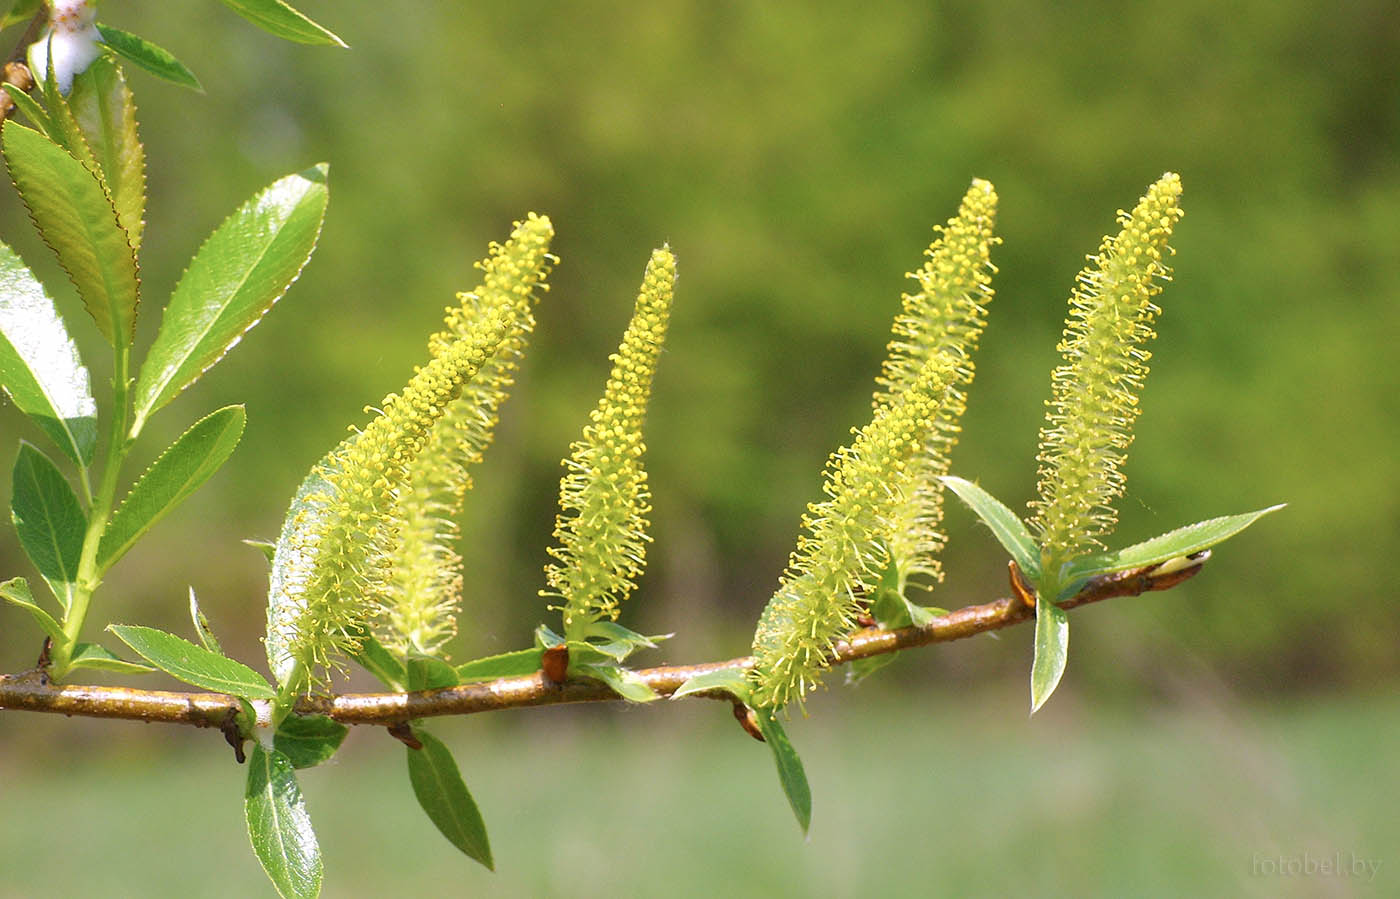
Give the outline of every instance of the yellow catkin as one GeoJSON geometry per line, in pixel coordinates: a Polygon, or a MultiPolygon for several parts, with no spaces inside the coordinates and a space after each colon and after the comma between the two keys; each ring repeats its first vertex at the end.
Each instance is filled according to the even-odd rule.
{"type": "Polygon", "coordinates": [[[676,261],[668,247],[654,251],[648,264],[632,317],[616,353],[611,356],[612,368],[603,394],[579,440],[573,443],[560,488],[560,509],[554,534],[559,544],[548,551],[557,561],[545,566],[547,588],[542,594],[560,598],[566,639],[581,639],[589,623],[605,618],[616,620],[619,605],[629,594],[644,569],[650,495],[643,463],[644,447],[642,431],[653,375],[667,328],[676,277],[676,261]]]}
{"type": "Polygon", "coordinates": [[[1030,526],[1039,534],[1043,571],[1051,579],[1067,561],[1103,545],[1097,538],[1109,534],[1117,521],[1112,503],[1124,490],[1122,470],[1150,357],[1143,344],[1154,336],[1151,324],[1160,310],[1152,301],[1171,274],[1164,260],[1171,252],[1168,241],[1182,213],[1179,203],[1182,188],[1179,176],[1169,172],[1153,184],[1130,213],[1119,212],[1120,233],[1104,239],[1099,251],[1078,275],[1063,338],[1058,348],[1065,362],[1052,373],[1052,395],[1040,437],[1038,499],[1029,504],[1035,514],[1030,526]]]}
{"type": "Polygon", "coordinates": [[[457,519],[471,484],[470,468],[483,458],[535,321],[532,309],[555,260],[548,252],[554,229],[547,218],[533,214],[515,224],[512,236],[503,244],[492,244],[488,257],[477,264],[484,278],[474,290],[459,295],[460,304],[447,310],[445,330],[431,337],[430,348],[437,349],[469,335],[471,323],[505,312],[513,323],[511,330],[434,426],[397,496],[393,526],[395,534],[386,559],[389,572],[375,631],[381,642],[400,653],[435,654],[454,633],[462,586],[461,560],[454,547],[458,533],[457,519]]]}
{"type": "Polygon", "coordinates": [[[998,197],[991,182],[975,178],[961,201],[957,214],[935,230],[940,234],[926,252],[927,260],[920,269],[907,275],[919,285],[919,291],[904,295],[873,401],[876,407],[887,405],[912,384],[922,366],[933,356],[945,355],[950,363],[945,393],[934,411],[922,452],[911,458],[907,473],[907,499],[896,512],[889,550],[898,575],[898,586],[902,593],[913,576],[928,587],[942,578],[937,556],[946,541],[939,530],[943,512],[943,488],[938,478],[949,473],[951,451],[956,443],[974,372],[972,357],[986,324],[987,305],[992,298],[991,279],[995,271],[990,258],[992,247],[999,242],[994,233],[998,197]]]}

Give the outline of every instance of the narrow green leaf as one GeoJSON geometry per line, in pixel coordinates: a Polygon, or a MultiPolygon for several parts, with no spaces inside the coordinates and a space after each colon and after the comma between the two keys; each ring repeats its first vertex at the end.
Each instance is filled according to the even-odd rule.
{"type": "Polygon", "coordinates": [[[273,698],[277,695],[264,678],[246,665],[195,645],[177,636],[149,627],[113,624],[107,628],[147,661],[179,680],[204,689],[245,698],[273,698]]]}
{"type": "Polygon", "coordinates": [[[362,630],[357,637],[360,648],[351,658],[393,691],[407,690],[408,676],[404,663],[395,656],[367,631],[362,630]]]}
{"type": "Polygon", "coordinates": [[[97,413],[88,374],[54,304],[38,280],[11,248],[0,242],[0,382],[19,410],[29,416],[69,458],[82,467],[92,464],[97,432],[97,413]]]}
{"type": "Polygon", "coordinates": [[[301,769],[317,766],[330,759],[338,749],[349,730],[346,726],[328,717],[320,715],[289,715],[283,721],[274,735],[274,747],[289,759],[294,768],[301,769]]]}
{"type": "Polygon", "coordinates": [[[299,43],[317,45],[348,46],[340,38],[281,0],[222,0],[225,4],[238,14],[259,27],[280,38],[299,43]]]}
{"type": "Polygon", "coordinates": [[[966,505],[990,528],[993,534],[1032,583],[1038,582],[1040,578],[1039,549],[1022,519],[1009,508],[975,483],[953,476],[941,476],[939,480],[961,498],[966,505]]]}
{"type": "Polygon", "coordinates": [[[76,643],[69,665],[70,669],[86,668],[121,673],[149,673],[158,670],[151,666],[122,659],[99,644],[93,643],[76,643]]]}
{"type": "Polygon", "coordinates": [[[1037,600],[1033,663],[1031,679],[1031,714],[1035,713],[1048,699],[1059,684],[1066,665],[1069,636],[1067,613],[1052,602],[1038,596],[1037,600]]]}
{"type": "Polygon", "coordinates": [[[1189,525],[1122,549],[1081,557],[1070,564],[1067,579],[1077,579],[1150,566],[1207,549],[1237,534],[1264,516],[1284,508],[1284,503],[1252,512],[1215,518],[1189,525]]]}
{"type": "Polygon", "coordinates": [[[164,451],[134,485],[111,520],[99,544],[98,561],[99,569],[104,572],[153,526],[190,495],[219,469],[237,446],[245,427],[246,417],[243,407],[235,405],[222,408],[201,419],[164,451]]]}
{"type": "Polygon", "coordinates": [[[411,691],[429,690],[455,686],[459,683],[457,672],[451,665],[438,658],[415,654],[406,660],[407,688],[411,691]]]}
{"type": "Polygon", "coordinates": [[[564,643],[564,638],[553,631],[547,625],[541,624],[536,629],[534,633],[535,641],[537,646],[542,649],[549,649],[564,643]]]}
{"type": "Polygon", "coordinates": [[[449,750],[442,742],[419,726],[414,726],[412,732],[422,745],[421,750],[407,749],[408,770],[413,790],[421,807],[441,833],[458,849],[490,870],[495,870],[484,821],[460,774],[459,770],[449,750]]]}
{"type": "Polygon", "coordinates": [[[15,577],[0,584],[0,597],[11,603],[27,610],[45,633],[57,641],[64,638],[62,626],[45,610],[36,603],[25,578],[15,577]]]}
{"type": "Polygon", "coordinates": [[[574,664],[572,651],[569,674],[594,678],[603,682],[626,701],[641,703],[653,701],[662,698],[636,672],[613,665],[603,664],[574,664]]]}
{"type": "Polygon", "coordinates": [[[651,637],[645,636],[608,620],[590,622],[583,635],[589,647],[617,662],[623,661],[639,648],[655,648],[658,641],[670,638],[670,634],[651,637]]]}
{"type": "Polygon", "coordinates": [[[72,590],[77,578],[87,521],[83,510],[67,479],[42,452],[22,440],[13,472],[11,506],[12,518],[22,547],[67,611],[72,599],[72,590]]]}
{"type": "Polygon", "coordinates": [[[542,652],[539,648],[530,648],[476,659],[457,666],[456,671],[461,683],[501,678],[532,675],[540,669],[542,652]]]}
{"type": "Polygon", "coordinates": [[[49,116],[40,103],[29,94],[16,85],[6,82],[4,86],[6,93],[28,120],[31,126],[44,136],[51,138],[52,123],[49,116]]]}
{"type": "Polygon", "coordinates": [[[41,134],[10,120],[3,125],[3,152],[12,178],[43,238],[55,252],[104,337],[112,344],[129,344],[133,338],[139,294],[139,282],[135,254],[127,235],[119,225],[118,215],[97,177],[65,150],[41,134]]]}
{"type": "Polygon", "coordinates": [[[81,129],[67,99],[59,90],[56,82],[46,79],[40,86],[40,92],[48,118],[47,137],[79,162],[87,170],[100,179],[100,170],[92,149],[81,129]]]}
{"type": "Polygon", "coordinates": [[[250,758],[245,797],[245,813],[250,840],[255,853],[272,883],[284,899],[312,899],[319,895],[323,871],[321,855],[301,791],[290,760],[280,751],[268,750],[255,740],[250,758]]]}
{"type": "Polygon", "coordinates": [[[140,372],[135,391],[136,416],[131,433],[138,434],[147,417],[168,402],[222,358],[286,291],[310,258],[319,235],[328,198],[326,165],[280,179],[239,208],[204,242],[177,285],[165,311],[160,329],[140,372]]]}
{"type": "Polygon", "coordinates": [[[270,564],[275,560],[276,542],[252,539],[244,539],[241,542],[257,550],[265,557],[266,561],[270,564]]]}
{"type": "Polygon", "coordinates": [[[669,697],[674,700],[687,695],[715,690],[722,691],[747,704],[751,693],[751,684],[744,669],[735,668],[723,668],[689,678],[669,697]]]}
{"type": "Polygon", "coordinates": [[[104,43],[116,53],[151,74],[168,81],[203,93],[202,85],[192,71],[167,50],[134,34],[98,23],[97,27],[104,43]]]}
{"type": "Polygon", "coordinates": [[[852,685],[859,683],[896,660],[898,653],[886,653],[878,655],[857,659],[851,662],[847,668],[846,685],[852,685]]]}
{"type": "Polygon", "coordinates": [[[781,724],[770,709],[753,709],[758,728],[774,757],[782,787],[804,835],[808,834],[811,818],[811,796],[810,789],[801,760],[781,724]]]}
{"type": "Polygon", "coordinates": [[[68,99],[68,105],[85,142],[91,152],[118,216],[119,223],[128,236],[132,247],[139,251],[143,234],[146,193],[144,149],[138,139],[135,104],[120,68],[111,59],[100,57],[76,77],[68,99]]]}
{"type": "Polygon", "coordinates": [[[195,631],[205,649],[218,655],[225,655],[217,639],[213,633],[209,621],[199,607],[194,588],[189,587],[189,606],[192,623],[195,631]]]}

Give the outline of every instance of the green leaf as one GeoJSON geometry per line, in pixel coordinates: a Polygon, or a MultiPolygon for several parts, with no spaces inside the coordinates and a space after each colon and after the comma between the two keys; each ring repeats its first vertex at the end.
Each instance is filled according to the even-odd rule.
{"type": "Polygon", "coordinates": [[[399,691],[407,688],[408,676],[404,663],[395,656],[367,631],[361,630],[356,638],[359,642],[359,650],[351,655],[354,660],[392,690],[399,691]]]}
{"type": "Polygon", "coordinates": [[[328,198],[325,164],[278,180],[235,211],[202,245],[177,285],[164,313],[160,329],[141,370],[135,390],[136,415],[131,433],[138,434],[146,419],[209,369],[270,309],[300,273],[316,246],[328,198]]]}
{"type": "Polygon", "coordinates": [[[281,752],[265,748],[255,740],[250,758],[245,797],[245,813],[250,840],[255,853],[274,886],[285,899],[312,899],[319,894],[323,871],[321,855],[306,807],[290,760],[281,752]]]}
{"type": "Polygon", "coordinates": [[[138,138],[135,104],[119,67],[110,59],[101,57],[75,78],[68,100],[68,105],[84,140],[91,152],[118,216],[119,224],[126,233],[133,248],[139,250],[143,234],[146,191],[144,150],[138,138]]]}
{"type": "Polygon", "coordinates": [[[1283,508],[1284,503],[1256,511],[1206,520],[1180,528],[1126,548],[1082,557],[1069,564],[1067,579],[1078,579],[1155,565],[1178,557],[1190,555],[1211,547],[1237,534],[1262,517],[1283,508]]]}
{"type": "Polygon", "coordinates": [[[536,629],[534,633],[536,645],[541,649],[549,649],[564,643],[564,638],[553,631],[547,625],[541,624],[536,629]]]}
{"type": "Polygon", "coordinates": [[[12,177],[46,243],[54,250],[104,337],[114,345],[132,342],[139,296],[139,284],[135,253],[126,233],[120,228],[117,212],[98,179],[68,152],[38,132],[8,120],[3,127],[3,152],[12,177]]]}
{"type": "Polygon", "coordinates": [[[16,85],[6,82],[4,86],[6,93],[28,120],[33,128],[46,137],[51,137],[52,122],[47,112],[36,99],[16,85]]]}
{"type": "Polygon", "coordinates": [[[1006,549],[1028,580],[1036,584],[1040,579],[1039,549],[1024,522],[1009,508],[976,484],[956,476],[941,476],[939,480],[961,498],[966,505],[988,526],[1000,544],[1006,549]]]}
{"type": "Polygon", "coordinates": [[[229,457],[240,440],[247,419],[243,407],[234,405],[222,408],[201,419],[164,451],[134,485],[111,520],[99,544],[98,561],[99,570],[104,572],[132,547],[138,539],[214,474],[229,457]]]}
{"type": "Polygon", "coordinates": [[[222,0],[225,4],[238,14],[259,27],[274,35],[290,41],[306,44],[319,45],[347,46],[340,38],[281,0],[222,0]]]}
{"type": "Polygon", "coordinates": [[[896,660],[898,653],[885,653],[883,654],[853,660],[847,668],[846,685],[856,685],[896,660]]]}
{"type": "Polygon", "coordinates": [[[425,813],[444,836],[462,852],[493,871],[494,865],[484,822],[449,750],[441,741],[416,725],[412,732],[422,745],[422,749],[407,748],[408,769],[413,791],[425,813]]]}
{"type": "Polygon", "coordinates": [[[678,699],[687,695],[715,690],[722,691],[747,704],[751,694],[751,684],[744,669],[736,668],[723,668],[689,678],[671,694],[671,699],[678,699]]]}
{"type": "Polygon", "coordinates": [[[158,670],[151,666],[122,659],[99,644],[93,643],[76,643],[69,665],[69,669],[87,668],[120,673],[149,673],[158,670]]]}
{"type": "Polygon", "coordinates": [[[636,672],[613,665],[603,664],[574,664],[572,652],[569,670],[569,674],[594,678],[607,684],[614,692],[627,701],[641,703],[653,701],[662,698],[636,672]]]}
{"type": "Polygon", "coordinates": [[[103,42],[116,53],[151,74],[168,81],[203,93],[203,88],[196,76],[169,51],[134,34],[98,23],[97,27],[103,42]]]}
{"type": "Polygon", "coordinates": [[[811,819],[811,793],[802,763],[794,747],[771,709],[753,709],[758,728],[774,757],[782,787],[805,836],[808,832],[811,819]]]}
{"type": "Polygon", "coordinates": [[[252,539],[244,539],[241,542],[257,550],[265,557],[266,561],[270,564],[275,560],[276,542],[252,539]]]}
{"type": "Polygon", "coordinates": [[[60,92],[56,82],[50,79],[40,83],[40,95],[48,116],[46,136],[82,164],[84,168],[100,179],[101,175],[96,158],[65,96],[60,92]]]}
{"type": "Polygon", "coordinates": [[[1036,623],[1034,645],[1034,656],[1031,679],[1031,714],[1035,713],[1048,699],[1059,684],[1066,665],[1069,638],[1067,613],[1052,602],[1038,595],[1036,609],[1036,623]]]}
{"type": "Polygon", "coordinates": [[[0,29],[7,28],[12,25],[27,21],[39,12],[41,8],[42,0],[15,0],[10,9],[0,21],[0,29]]]}
{"type": "Polygon", "coordinates": [[[425,655],[414,655],[406,659],[407,689],[411,691],[431,690],[458,685],[459,681],[456,670],[443,660],[425,655]]]}
{"type": "Polygon", "coordinates": [[[85,468],[93,461],[97,434],[97,412],[88,374],[54,304],[38,280],[11,248],[0,242],[0,382],[19,410],[29,416],[74,462],[85,468]]]}
{"type": "Polygon", "coordinates": [[[43,453],[23,440],[14,466],[11,504],[12,517],[21,546],[67,610],[72,598],[72,589],[77,580],[87,520],[79,501],[65,477],[43,453]]]}
{"type": "Polygon", "coordinates": [[[457,666],[456,671],[460,682],[464,683],[473,681],[490,680],[499,678],[532,675],[540,669],[542,650],[538,648],[530,648],[476,659],[457,666]]]}
{"type": "Polygon", "coordinates": [[[639,648],[656,648],[657,641],[669,638],[670,634],[651,637],[645,636],[608,620],[599,620],[589,624],[583,633],[588,647],[618,662],[623,661],[639,648]]]}
{"type": "Polygon", "coordinates": [[[258,673],[241,663],[193,644],[177,636],[149,627],[113,624],[107,628],[146,660],[177,679],[201,688],[244,698],[275,698],[276,693],[258,673]]]}
{"type": "Polygon", "coordinates": [[[36,603],[25,578],[15,577],[0,584],[0,597],[13,604],[26,609],[45,632],[56,641],[64,639],[63,627],[45,610],[36,603]]]}
{"type": "Polygon", "coordinates": [[[209,622],[199,607],[194,589],[189,587],[189,606],[192,623],[195,631],[205,649],[218,655],[225,655],[217,639],[213,633],[209,622]]]}
{"type": "Polygon", "coordinates": [[[314,767],[330,759],[338,749],[349,730],[346,726],[326,716],[320,715],[288,715],[279,726],[274,736],[274,746],[298,769],[314,767]]]}

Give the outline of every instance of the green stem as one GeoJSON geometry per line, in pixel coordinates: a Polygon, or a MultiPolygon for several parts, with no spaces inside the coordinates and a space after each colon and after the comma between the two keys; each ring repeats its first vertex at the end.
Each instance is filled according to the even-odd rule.
{"type": "Polygon", "coordinates": [[[307,669],[304,663],[299,660],[294,662],[294,666],[280,687],[274,700],[271,712],[271,727],[274,734],[283,720],[293,711],[299,694],[307,679],[307,669]]]}
{"type": "MultiPolygon", "coordinates": [[[[97,494],[92,498],[75,588],[63,622],[64,639],[51,648],[50,676],[57,681],[68,672],[73,652],[85,622],[93,593],[100,584],[103,572],[99,570],[98,551],[113,509],[121,470],[132,443],[125,434],[129,417],[129,347],[119,342],[114,349],[113,398],[111,424],[107,453],[97,494]]],[[[84,469],[82,480],[85,493],[89,492],[87,471],[84,469]]]]}

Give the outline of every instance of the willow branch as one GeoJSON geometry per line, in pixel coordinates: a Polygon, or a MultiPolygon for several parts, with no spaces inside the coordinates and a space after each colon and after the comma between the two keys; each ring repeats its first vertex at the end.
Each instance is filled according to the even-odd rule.
{"type": "MultiPolygon", "coordinates": [[[[557,683],[538,673],[421,692],[344,694],[305,697],[297,703],[297,714],[324,714],[344,724],[392,726],[412,719],[581,702],[620,701],[620,697],[600,681],[579,678],[557,683]]],[[[225,694],[151,691],[119,687],[51,684],[41,668],[15,675],[0,676],[0,708],[83,716],[225,728],[240,704],[225,694]]],[[[865,628],[834,644],[830,661],[835,665],[921,646],[958,640],[1033,620],[1035,609],[1019,596],[954,610],[923,625],[895,629],[865,628]]],[[[1151,568],[1096,578],[1059,606],[1068,609],[1120,596],[1131,596],[1175,586],[1200,571],[1197,565],[1155,577],[1151,568]]],[[[683,666],[660,666],[635,672],[657,693],[667,697],[693,676],[724,669],[746,670],[753,665],[752,656],[683,666]]],[[[253,701],[260,727],[269,723],[270,704],[266,701],[253,701]]],[[[693,695],[728,699],[728,695],[699,693],[693,695]]]]}

